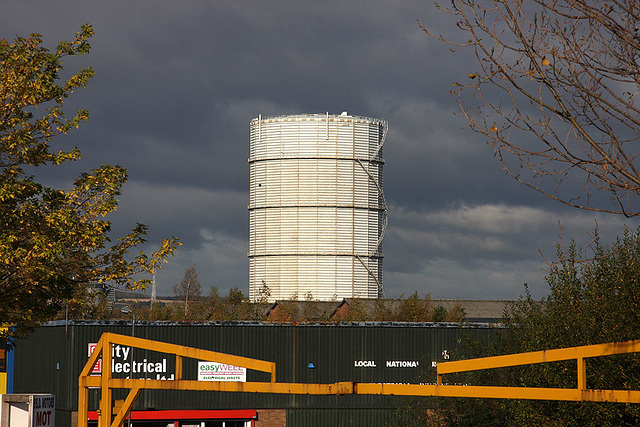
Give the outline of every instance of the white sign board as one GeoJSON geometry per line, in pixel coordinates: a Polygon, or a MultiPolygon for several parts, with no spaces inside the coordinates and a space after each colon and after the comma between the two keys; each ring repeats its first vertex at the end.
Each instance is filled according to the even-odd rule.
{"type": "Polygon", "coordinates": [[[206,362],[198,361],[198,381],[215,381],[238,382],[246,382],[246,368],[244,368],[226,364],[213,362],[206,362]]]}
{"type": "Polygon", "coordinates": [[[32,408],[32,426],[37,427],[54,427],[55,423],[55,395],[33,395],[32,408]]]}

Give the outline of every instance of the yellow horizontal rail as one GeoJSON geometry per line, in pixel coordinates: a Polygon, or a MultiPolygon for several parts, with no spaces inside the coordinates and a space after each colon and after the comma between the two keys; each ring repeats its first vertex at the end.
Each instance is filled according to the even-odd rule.
{"type": "MultiPolygon", "coordinates": [[[[140,379],[111,379],[107,382],[108,387],[115,389],[134,389],[132,388],[163,390],[185,390],[208,391],[239,392],[264,393],[291,394],[332,395],[353,394],[354,382],[342,382],[322,384],[312,383],[284,383],[262,382],[226,382],[187,380],[162,380],[140,379]]],[[[100,387],[102,381],[98,376],[82,380],[83,387],[100,387]]]]}
{"type": "Polygon", "coordinates": [[[522,365],[562,361],[583,358],[587,358],[629,353],[640,352],[640,340],[632,341],[591,345],[549,350],[497,356],[456,361],[444,362],[437,365],[437,371],[438,375],[496,368],[517,366],[522,365]]]}
{"type": "Polygon", "coordinates": [[[457,385],[413,384],[360,383],[359,383],[354,383],[354,393],[359,394],[414,396],[463,397],[474,398],[494,398],[540,400],[584,401],[628,403],[640,403],[640,391],[618,390],[582,390],[566,388],[516,387],[482,386],[457,385]]]}

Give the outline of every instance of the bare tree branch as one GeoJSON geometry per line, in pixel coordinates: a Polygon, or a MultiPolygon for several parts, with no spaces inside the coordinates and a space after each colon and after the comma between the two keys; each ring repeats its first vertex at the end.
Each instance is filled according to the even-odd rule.
{"type": "Polygon", "coordinates": [[[425,33],[452,46],[453,52],[471,48],[477,60],[476,69],[469,69],[469,84],[456,82],[452,91],[472,129],[486,137],[504,171],[518,181],[556,201],[582,209],[620,214],[630,217],[640,215],[640,175],[638,171],[640,151],[640,109],[637,105],[640,89],[640,3],[634,0],[595,1],[591,0],[454,0],[448,8],[437,6],[458,18],[457,27],[466,34],[465,41],[454,41],[433,32],[419,23],[425,33]]]}

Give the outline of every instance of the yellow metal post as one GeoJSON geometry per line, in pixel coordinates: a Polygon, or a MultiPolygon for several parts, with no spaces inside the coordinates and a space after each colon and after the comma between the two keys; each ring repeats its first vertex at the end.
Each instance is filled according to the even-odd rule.
{"type": "Polygon", "coordinates": [[[175,379],[177,380],[181,380],[182,378],[183,364],[183,360],[181,356],[177,355],[176,356],[175,379]]]}
{"type": "Polygon", "coordinates": [[[577,357],[577,390],[587,390],[586,381],[586,363],[584,357],[577,357]]]}
{"type": "Polygon", "coordinates": [[[112,415],[112,389],[109,384],[111,377],[112,345],[110,339],[110,333],[105,333],[102,338],[106,338],[103,344],[102,355],[102,362],[101,385],[100,383],[101,391],[101,398],[100,403],[101,419],[98,427],[108,427],[111,425],[112,415]]]}
{"type": "Polygon", "coordinates": [[[78,415],[78,427],[88,427],[88,388],[80,384],[79,387],[78,415]]]}
{"type": "Polygon", "coordinates": [[[79,384],[78,423],[78,427],[87,427],[88,423],[88,387],[87,380],[90,376],[94,366],[102,355],[102,350],[105,340],[102,336],[97,344],[95,349],[82,370],[79,379],[79,384]]]}

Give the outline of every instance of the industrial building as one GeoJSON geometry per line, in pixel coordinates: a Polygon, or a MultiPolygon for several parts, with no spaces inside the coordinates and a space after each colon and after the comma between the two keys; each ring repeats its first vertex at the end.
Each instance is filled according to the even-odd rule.
{"type": "MultiPolygon", "coordinates": [[[[112,321],[56,321],[42,327],[26,339],[17,341],[12,356],[9,393],[45,393],[55,396],[55,426],[71,427],[77,425],[78,377],[92,349],[105,331],[275,362],[278,382],[329,383],[344,381],[379,383],[415,383],[435,381],[435,363],[450,357],[453,361],[461,355],[466,339],[487,337],[495,332],[495,326],[485,323],[468,324],[368,322],[364,323],[306,324],[251,322],[138,322],[112,321]]],[[[165,390],[144,390],[137,400],[131,414],[131,422],[134,427],[199,426],[210,427],[256,427],[368,425],[373,427],[389,425],[405,401],[398,396],[362,395],[329,396],[165,390]]],[[[114,375],[129,375],[133,378],[170,379],[175,372],[175,359],[168,354],[118,346],[113,348],[112,371],[114,375]],[[135,364],[144,368],[132,373],[129,367],[135,364]]],[[[182,371],[186,380],[200,380],[197,360],[185,359],[182,371]]],[[[89,390],[89,420],[97,420],[99,390],[89,390]]],[[[235,379],[241,381],[265,381],[265,373],[247,370],[246,376],[235,379]]],[[[115,393],[113,399],[124,399],[124,389],[122,394],[115,393]]]]}
{"type": "Polygon", "coordinates": [[[274,301],[284,299],[301,299],[327,301],[345,298],[377,298],[383,295],[383,253],[382,242],[387,222],[387,210],[383,192],[383,149],[388,127],[386,120],[350,115],[344,111],[341,115],[309,114],[256,118],[250,122],[250,170],[249,296],[252,301],[274,301]]]}

